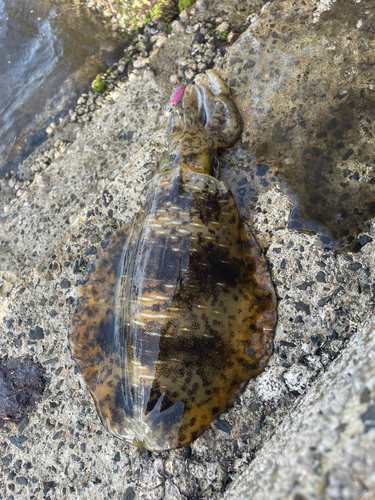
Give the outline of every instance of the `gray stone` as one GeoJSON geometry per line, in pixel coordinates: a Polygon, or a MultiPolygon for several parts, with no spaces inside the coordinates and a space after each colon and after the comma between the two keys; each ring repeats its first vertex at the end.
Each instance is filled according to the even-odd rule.
{"type": "Polygon", "coordinates": [[[20,437],[15,423],[4,420],[0,429],[0,448],[10,475],[27,479],[28,485],[16,484],[22,497],[32,493],[37,500],[47,496],[99,499],[106,498],[223,498],[223,494],[230,498],[352,499],[373,491],[374,451],[374,347],[372,319],[375,259],[372,159],[375,155],[372,76],[373,51],[369,43],[375,10],[372,1],[300,3],[289,0],[270,2],[258,16],[262,2],[247,0],[243,3],[214,1],[205,12],[186,13],[190,26],[202,26],[197,33],[172,32],[148,62],[155,78],[127,82],[95,102],[101,105],[89,123],[56,126],[50,149],[40,149],[43,173],[8,207],[0,225],[0,249],[3,268],[19,276],[0,304],[0,349],[11,358],[31,356],[46,370],[43,379],[48,385],[20,437]],[[221,74],[228,80],[245,124],[242,139],[222,156],[222,177],[234,194],[242,214],[266,252],[279,300],[275,351],[266,370],[251,382],[237,403],[191,445],[191,454],[181,450],[149,455],[109,435],[101,425],[93,401],[72,361],[68,339],[70,319],[79,287],[111,234],[139,210],[142,189],[155,173],[166,147],[166,121],[161,111],[168,102],[175,83],[183,77],[181,61],[187,61],[184,69],[194,78],[199,64],[222,63],[221,74]],[[216,44],[223,43],[208,25],[214,19],[239,30],[250,20],[251,25],[226,52],[214,51],[216,44]],[[334,253],[326,249],[347,242],[348,235],[365,233],[358,254],[334,253]],[[68,144],[68,130],[72,144],[60,158],[51,149],[56,140],[68,144]],[[16,465],[21,460],[33,466],[18,473],[16,465]],[[196,37],[201,41],[193,45],[197,55],[188,52],[196,37]],[[207,44],[202,29],[213,37],[207,44]],[[314,279],[323,272],[325,281],[314,279]]]}
{"type": "Polygon", "coordinates": [[[306,395],[297,401],[292,413],[277,429],[271,440],[265,444],[244,474],[237,478],[224,495],[225,500],[240,499],[247,500],[291,498],[322,499],[350,499],[366,497],[367,493],[375,491],[374,471],[375,467],[375,405],[361,401],[361,392],[375,385],[375,315],[369,319],[335,362],[319,377],[306,395]]]}

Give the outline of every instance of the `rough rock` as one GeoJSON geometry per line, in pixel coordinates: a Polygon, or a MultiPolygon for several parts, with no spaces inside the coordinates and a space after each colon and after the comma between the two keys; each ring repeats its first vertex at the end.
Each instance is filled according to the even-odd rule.
{"type": "Polygon", "coordinates": [[[89,128],[78,130],[76,139],[62,159],[55,161],[40,174],[35,177],[31,186],[20,198],[19,202],[0,227],[0,243],[4,257],[2,268],[17,272],[24,266],[29,266],[45,255],[46,251],[61,237],[88,203],[104,190],[105,185],[116,176],[129,157],[139,149],[160,126],[162,103],[166,101],[172,88],[170,84],[165,87],[156,85],[151,80],[146,87],[128,83],[121,93],[121,99],[116,100],[117,104],[105,108],[102,113],[98,113],[89,128]]]}
{"type": "Polygon", "coordinates": [[[224,500],[245,499],[257,500],[266,498],[273,499],[287,498],[316,500],[325,499],[359,499],[372,498],[375,490],[375,443],[374,439],[375,421],[375,402],[373,389],[375,385],[375,317],[372,316],[349,343],[342,353],[316,381],[304,398],[297,401],[291,413],[277,429],[271,439],[265,444],[251,464],[242,475],[235,480],[224,496],[224,500]]]}
{"type": "Polygon", "coordinates": [[[6,496],[45,498],[158,498],[181,499],[234,497],[243,498],[370,498],[374,471],[374,397],[373,320],[375,281],[375,230],[373,220],[373,89],[372,85],[374,5],[372,1],[304,2],[277,0],[265,6],[258,17],[249,2],[231,3],[230,8],[213,2],[205,12],[188,12],[182,18],[185,31],[174,30],[152,59],[151,69],[156,77],[126,83],[80,132],[66,153],[54,160],[11,206],[1,224],[1,254],[5,269],[20,276],[0,305],[1,355],[33,359],[44,367],[47,386],[40,403],[28,416],[29,422],[20,435],[12,422],[6,421],[0,431],[4,473],[1,486],[6,496]],[[142,188],[155,172],[166,145],[165,121],[160,110],[173,89],[169,79],[182,81],[188,71],[196,76],[209,46],[209,65],[215,64],[234,89],[234,96],[244,120],[243,139],[221,158],[222,176],[232,189],[244,218],[250,222],[269,262],[279,301],[279,315],[274,354],[265,372],[251,382],[240,400],[187,449],[152,455],[134,448],[107,434],[101,425],[93,403],[71,359],[68,338],[69,323],[77,289],[105,239],[137,211],[142,188]],[[251,24],[230,47],[213,29],[226,21],[230,27],[251,24]],[[331,251],[339,246],[349,245],[344,253],[331,251]]]}
{"type": "Polygon", "coordinates": [[[154,19],[163,23],[169,23],[171,19],[179,13],[178,4],[177,0],[100,0],[86,0],[87,6],[101,16],[106,23],[114,30],[120,30],[128,33],[132,31],[136,28],[142,28],[145,22],[154,19]]]}

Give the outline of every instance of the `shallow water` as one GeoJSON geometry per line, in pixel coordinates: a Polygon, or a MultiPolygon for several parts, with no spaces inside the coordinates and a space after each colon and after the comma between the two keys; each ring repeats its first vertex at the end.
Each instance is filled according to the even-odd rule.
{"type": "Polygon", "coordinates": [[[18,165],[35,147],[46,139],[45,127],[66,113],[69,108],[73,106],[78,95],[86,89],[97,73],[106,69],[121,57],[126,42],[118,35],[108,30],[83,6],[76,2],[67,3],[56,0],[0,0],[0,85],[2,90],[0,104],[0,176],[12,169],[17,170],[18,165]]]}

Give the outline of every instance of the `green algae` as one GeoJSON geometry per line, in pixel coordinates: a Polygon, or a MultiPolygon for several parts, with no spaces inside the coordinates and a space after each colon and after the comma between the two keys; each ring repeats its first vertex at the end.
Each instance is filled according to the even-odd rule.
{"type": "Polygon", "coordinates": [[[227,39],[229,31],[228,33],[228,31],[224,31],[221,35],[221,39],[224,43],[227,39]]]}
{"type": "Polygon", "coordinates": [[[188,8],[194,4],[196,2],[193,0],[179,0],[178,5],[179,11],[180,13],[188,8]]]}
{"type": "Polygon", "coordinates": [[[96,77],[92,84],[92,87],[95,93],[99,94],[103,94],[107,89],[107,83],[99,78],[101,78],[103,76],[100,74],[96,76],[96,77]]]}

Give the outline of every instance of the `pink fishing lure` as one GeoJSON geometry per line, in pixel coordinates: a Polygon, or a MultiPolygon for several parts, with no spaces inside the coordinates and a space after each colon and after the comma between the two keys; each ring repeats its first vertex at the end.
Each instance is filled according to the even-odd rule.
{"type": "Polygon", "coordinates": [[[176,88],[173,95],[171,103],[173,106],[179,104],[182,100],[186,86],[187,85],[183,85],[181,86],[176,88]]]}

